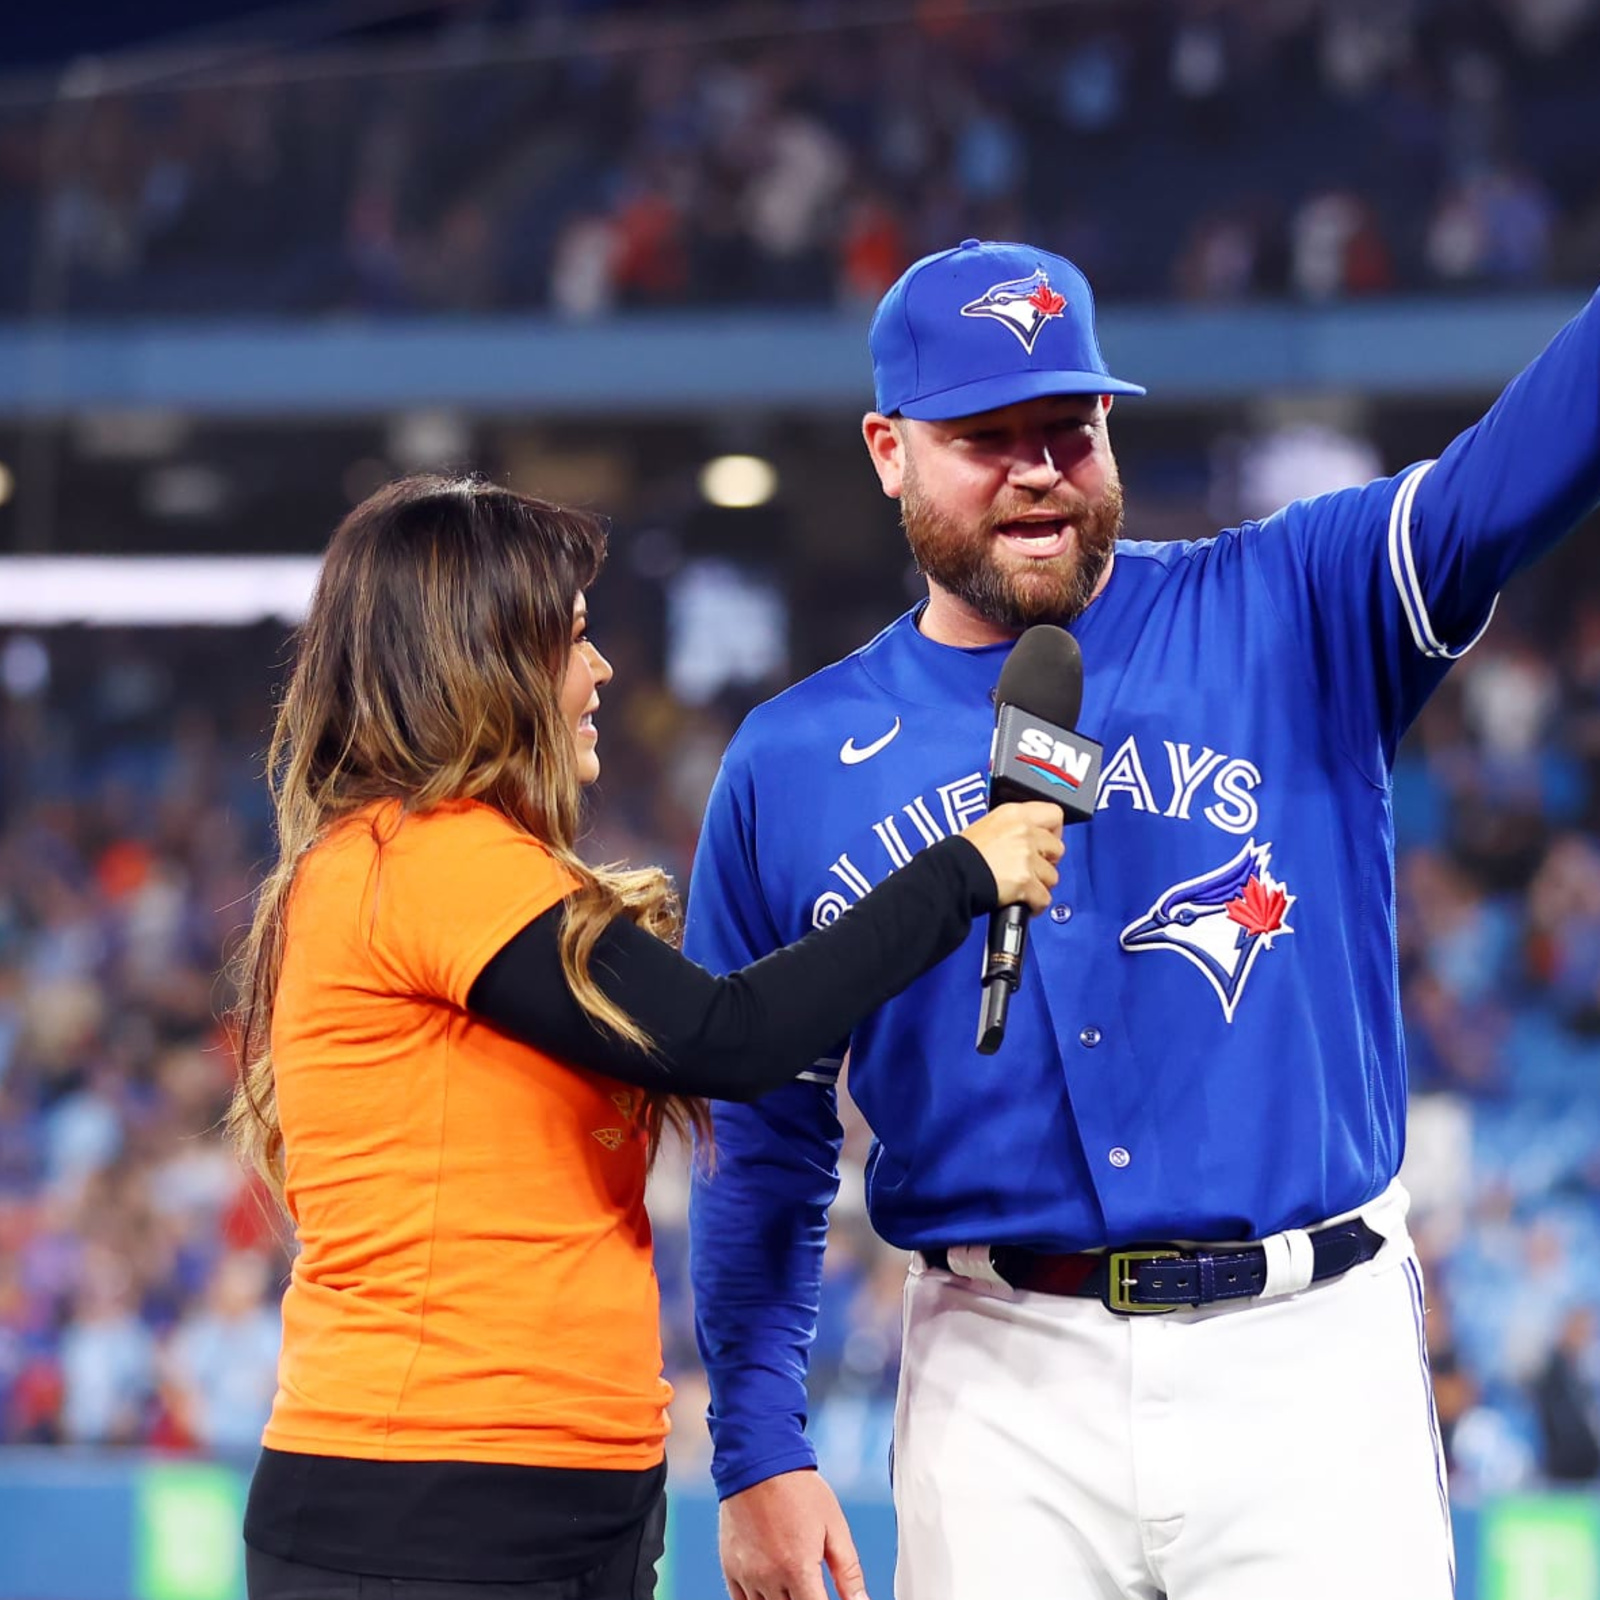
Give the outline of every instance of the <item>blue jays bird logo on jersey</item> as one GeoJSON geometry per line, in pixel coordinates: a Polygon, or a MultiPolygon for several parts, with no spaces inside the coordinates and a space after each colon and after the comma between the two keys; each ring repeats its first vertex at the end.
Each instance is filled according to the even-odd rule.
{"type": "Polygon", "coordinates": [[[1170,950],[1188,959],[1204,974],[1220,998],[1226,1019],[1231,1023],[1248,976],[1262,950],[1270,949],[1275,938],[1294,931],[1284,919],[1297,898],[1268,872],[1272,843],[1258,845],[1252,839],[1225,866],[1172,886],[1157,899],[1146,915],[1124,928],[1119,943],[1125,951],[1170,950]]]}
{"type": "Polygon", "coordinates": [[[1050,320],[1060,318],[1066,305],[1065,297],[1053,289],[1045,272],[1040,268],[1031,277],[998,283],[960,309],[962,316],[997,320],[1009,329],[1031,356],[1040,330],[1050,320]]]}

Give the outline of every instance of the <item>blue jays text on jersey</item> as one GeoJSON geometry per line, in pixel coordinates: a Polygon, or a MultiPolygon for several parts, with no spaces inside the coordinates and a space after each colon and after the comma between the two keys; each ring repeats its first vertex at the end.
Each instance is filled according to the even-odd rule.
{"type": "MultiPolygon", "coordinates": [[[[1105,590],[1072,625],[1086,664],[1080,728],[1107,750],[1094,820],[1071,832],[1052,911],[1034,920],[1027,970],[1001,1050],[982,1057],[971,1046],[984,932],[863,1024],[849,1040],[852,1092],[876,1135],[866,1186],[874,1227],[902,1249],[1004,1241],[1063,1251],[1157,1239],[1242,1239],[1315,1222],[1359,1206],[1390,1183],[1404,1153],[1405,1075],[1398,997],[1390,772],[1397,741],[1452,662],[1482,633],[1504,580],[1571,529],[1600,499],[1600,295],[1439,459],[1366,486],[1293,504],[1270,518],[1195,544],[1121,544],[1105,590]]],[[[691,888],[686,950],[717,971],[738,967],[843,911],[899,861],[982,810],[993,691],[1008,645],[964,651],[927,640],[910,614],[859,651],[754,712],[730,747],[709,806],[691,888]]],[[[716,1478],[723,1494],[814,1458],[803,1436],[805,1355],[814,1329],[826,1208],[836,1190],[835,1062],[753,1105],[717,1108],[718,1170],[694,1188],[693,1270],[703,1357],[712,1383],[716,1478]]]]}
{"type": "MultiPolygon", "coordinates": [[[[1256,827],[1260,812],[1252,792],[1263,781],[1260,769],[1248,759],[1164,739],[1158,764],[1152,759],[1153,782],[1135,737],[1130,734],[1106,762],[1096,791],[1098,812],[1119,805],[1186,821],[1195,815],[1226,833],[1246,834],[1256,827]]],[[[871,825],[872,840],[859,864],[846,850],[826,867],[830,882],[813,901],[811,925],[821,927],[866,895],[887,871],[906,863],[917,849],[963,829],[986,810],[987,776],[976,769],[903,800],[871,825]]],[[[841,760],[850,765],[862,759],[849,739],[841,749],[841,760]]],[[[1073,763],[1088,759],[1072,752],[1073,763]]]]}

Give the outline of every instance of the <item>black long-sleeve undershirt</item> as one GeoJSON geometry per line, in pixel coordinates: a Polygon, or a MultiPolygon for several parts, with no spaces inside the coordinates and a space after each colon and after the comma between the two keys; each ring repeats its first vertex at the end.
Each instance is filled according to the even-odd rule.
{"type": "Polygon", "coordinates": [[[717,977],[623,917],[615,920],[599,935],[590,968],[599,988],[650,1035],[654,1050],[643,1051],[595,1023],[576,1001],[563,974],[558,947],[565,907],[558,905],[530,922],[488,962],[469,991],[468,1010],[557,1060],[654,1091],[748,1102],[787,1082],[848,1035],[853,1026],[964,942],[974,918],[997,908],[995,879],[977,848],[961,837],[951,837],[921,852],[835,922],[724,977],[717,977]]]}

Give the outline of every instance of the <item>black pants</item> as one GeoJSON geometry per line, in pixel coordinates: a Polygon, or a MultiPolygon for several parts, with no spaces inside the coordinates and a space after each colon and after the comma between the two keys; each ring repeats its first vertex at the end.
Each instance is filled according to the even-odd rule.
{"type": "Polygon", "coordinates": [[[664,1493],[634,1535],[622,1540],[599,1566],[571,1577],[523,1582],[487,1582],[381,1576],[337,1571],[285,1560],[246,1547],[247,1600],[655,1600],[656,1566],[664,1550],[666,1502],[664,1493]]]}

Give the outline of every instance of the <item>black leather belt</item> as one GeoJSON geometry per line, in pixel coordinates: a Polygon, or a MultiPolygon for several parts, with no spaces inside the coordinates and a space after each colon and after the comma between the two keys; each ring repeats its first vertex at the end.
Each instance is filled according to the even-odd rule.
{"type": "MultiPolygon", "coordinates": [[[[1169,1244],[1151,1244],[1093,1253],[1051,1254],[1005,1244],[989,1248],[989,1261],[998,1278],[1017,1289],[1058,1295],[1101,1299],[1108,1309],[1120,1315],[1159,1313],[1260,1296],[1266,1286],[1267,1258],[1263,1245],[1249,1244],[1217,1249],[1169,1244]]],[[[1311,1231],[1312,1283],[1329,1280],[1376,1256],[1386,1240],[1359,1217],[1311,1231]]],[[[936,1248],[921,1252],[929,1267],[950,1271],[948,1249],[936,1248]]]]}

